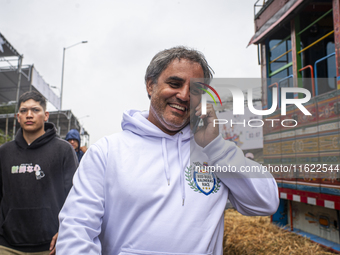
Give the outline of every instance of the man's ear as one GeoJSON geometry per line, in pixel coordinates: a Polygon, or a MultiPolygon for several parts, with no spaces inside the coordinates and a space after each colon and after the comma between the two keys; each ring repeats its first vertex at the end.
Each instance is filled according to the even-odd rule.
{"type": "Polygon", "coordinates": [[[45,115],[44,119],[45,123],[49,118],[49,112],[47,111],[45,111],[45,115]]]}
{"type": "Polygon", "coordinates": [[[146,85],[147,92],[149,96],[150,97],[151,97],[153,90],[154,84],[152,80],[153,79],[148,79],[146,85]]]}
{"type": "Polygon", "coordinates": [[[17,118],[18,123],[20,123],[19,113],[16,113],[15,117],[17,118]]]}

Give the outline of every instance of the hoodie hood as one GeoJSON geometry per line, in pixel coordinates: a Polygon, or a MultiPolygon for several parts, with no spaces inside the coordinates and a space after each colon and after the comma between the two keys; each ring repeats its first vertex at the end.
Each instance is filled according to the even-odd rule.
{"type": "Polygon", "coordinates": [[[56,136],[56,129],[53,123],[45,123],[44,126],[45,133],[43,135],[34,140],[29,146],[23,136],[23,132],[22,128],[19,129],[16,135],[15,140],[16,144],[20,147],[26,149],[34,149],[40,147],[45,144],[49,142],[51,140],[56,136]]]}
{"type": "Polygon", "coordinates": [[[79,132],[75,129],[71,129],[67,134],[65,140],[67,141],[71,139],[74,139],[78,141],[78,151],[80,147],[80,136],[79,132]]]}
{"type": "Polygon", "coordinates": [[[141,136],[147,136],[163,138],[172,140],[177,139],[178,134],[182,132],[182,140],[190,140],[190,130],[189,125],[186,126],[175,135],[169,135],[165,133],[155,125],[148,120],[149,112],[147,111],[129,110],[124,112],[123,117],[122,123],[121,125],[123,130],[128,130],[132,132],[141,136]]]}
{"type": "Polygon", "coordinates": [[[189,142],[191,133],[190,132],[190,126],[188,125],[186,126],[175,135],[170,135],[165,133],[147,119],[150,112],[146,111],[129,110],[124,112],[123,116],[122,127],[123,130],[127,130],[144,137],[146,136],[151,137],[158,138],[162,146],[162,153],[164,164],[164,171],[168,186],[170,183],[170,169],[168,160],[168,156],[167,143],[170,141],[177,143],[176,149],[178,154],[179,165],[181,166],[180,173],[180,181],[182,197],[182,205],[184,205],[185,197],[184,174],[186,167],[187,162],[183,162],[182,147],[182,143],[189,142]]]}

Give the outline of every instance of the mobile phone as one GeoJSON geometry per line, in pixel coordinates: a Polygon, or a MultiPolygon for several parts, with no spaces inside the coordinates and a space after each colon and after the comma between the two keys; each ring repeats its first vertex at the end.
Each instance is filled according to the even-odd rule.
{"type": "Polygon", "coordinates": [[[199,119],[196,115],[195,117],[194,120],[195,118],[194,123],[195,123],[192,130],[193,134],[195,134],[199,124],[200,120],[200,117],[199,119]]]}
{"type": "Polygon", "coordinates": [[[195,134],[199,125],[202,120],[202,119],[198,117],[200,116],[195,116],[193,119],[193,121],[194,125],[192,129],[192,133],[195,134]]]}
{"type": "MultiPolygon", "coordinates": [[[[193,123],[192,128],[192,132],[194,135],[197,131],[198,126],[199,128],[200,122],[203,120],[198,116],[194,115],[194,117],[192,117],[192,123],[193,123]]],[[[199,83],[194,83],[194,85],[200,87],[201,89],[202,85],[199,83]]],[[[201,91],[200,89],[199,91],[201,91]]]]}

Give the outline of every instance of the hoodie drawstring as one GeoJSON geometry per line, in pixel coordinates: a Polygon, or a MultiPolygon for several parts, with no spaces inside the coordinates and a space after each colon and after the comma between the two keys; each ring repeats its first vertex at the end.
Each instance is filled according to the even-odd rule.
{"type": "MultiPolygon", "coordinates": [[[[180,136],[179,134],[177,145],[178,147],[178,151],[180,170],[180,180],[182,199],[182,206],[184,206],[185,196],[185,188],[184,175],[184,171],[182,168],[183,166],[181,149],[182,137],[183,132],[180,132],[180,136]]],[[[170,184],[170,177],[168,160],[167,155],[166,140],[163,136],[162,141],[162,154],[165,167],[165,174],[167,181],[169,187],[170,184]]]]}
{"type": "Polygon", "coordinates": [[[184,169],[181,168],[183,167],[182,160],[181,146],[182,140],[182,136],[180,136],[184,133],[181,131],[179,136],[178,139],[178,151],[179,155],[180,171],[180,182],[181,186],[182,202],[182,206],[184,206],[185,197],[185,193],[184,178],[184,169]]]}
{"type": "Polygon", "coordinates": [[[167,155],[166,140],[163,136],[162,141],[162,151],[163,159],[165,167],[165,174],[167,179],[168,187],[170,184],[170,180],[169,167],[167,155]]]}

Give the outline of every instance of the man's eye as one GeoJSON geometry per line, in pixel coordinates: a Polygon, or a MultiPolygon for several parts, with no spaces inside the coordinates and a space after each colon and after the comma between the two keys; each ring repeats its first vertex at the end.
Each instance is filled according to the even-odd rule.
{"type": "Polygon", "coordinates": [[[180,87],[180,84],[178,83],[172,82],[168,83],[171,85],[169,86],[176,87],[180,87]]]}
{"type": "Polygon", "coordinates": [[[190,93],[194,95],[198,95],[199,93],[200,92],[196,89],[192,89],[191,88],[190,93]]]}
{"type": "Polygon", "coordinates": [[[191,88],[190,91],[191,94],[196,95],[202,94],[203,91],[201,89],[197,88],[191,88]]]}
{"type": "Polygon", "coordinates": [[[19,113],[20,112],[22,114],[27,113],[27,109],[20,109],[19,113]]]}
{"type": "Polygon", "coordinates": [[[34,107],[33,112],[38,113],[40,110],[41,109],[35,108],[34,107]]]}

